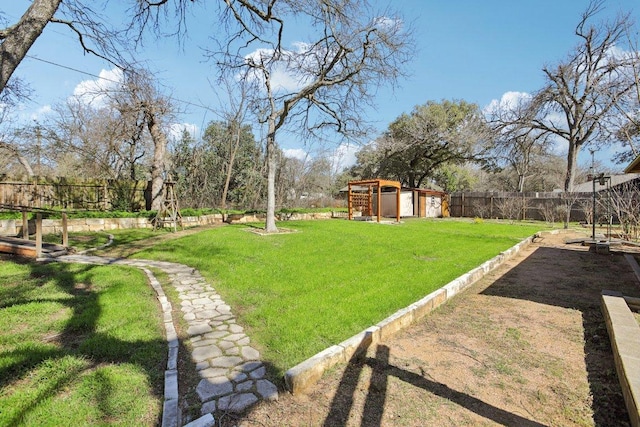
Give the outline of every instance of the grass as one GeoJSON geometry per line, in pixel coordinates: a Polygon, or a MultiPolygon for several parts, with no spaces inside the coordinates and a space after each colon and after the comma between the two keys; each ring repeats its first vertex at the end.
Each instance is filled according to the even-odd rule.
{"type": "Polygon", "coordinates": [[[163,397],[163,376],[167,353],[156,300],[142,272],[132,268],[55,264],[34,264],[3,261],[0,265],[0,425],[83,425],[106,424],[131,425],[157,425],[161,413],[163,397]]]}
{"type": "MultiPolygon", "coordinates": [[[[89,234],[81,232],[71,232],[73,233],[68,233],[69,245],[79,251],[87,249],[101,246],[107,243],[109,239],[108,233],[93,233],[89,234]]],[[[57,233],[55,234],[47,234],[43,235],[43,241],[47,243],[52,243],[60,245],[62,244],[62,233],[57,233]]]]}
{"type": "Polygon", "coordinates": [[[424,296],[539,230],[541,224],[513,225],[491,222],[410,220],[398,226],[351,221],[329,220],[325,221],[289,222],[281,226],[293,229],[295,233],[262,236],[248,232],[246,225],[230,226],[213,229],[160,244],[136,254],[139,258],[160,259],[182,263],[196,268],[211,281],[223,297],[232,307],[265,359],[274,365],[277,375],[330,345],[336,344],[424,296]]]}

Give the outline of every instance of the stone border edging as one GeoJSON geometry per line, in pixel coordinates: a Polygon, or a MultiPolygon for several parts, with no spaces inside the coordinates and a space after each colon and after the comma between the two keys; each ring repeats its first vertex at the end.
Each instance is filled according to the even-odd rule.
{"type": "Polygon", "coordinates": [[[620,383],[627,410],[632,426],[636,427],[640,426],[640,332],[640,328],[621,292],[603,290],[601,297],[602,309],[611,343],[617,375],[620,383]]]}
{"type": "Polygon", "coordinates": [[[163,313],[163,320],[168,348],[168,355],[167,364],[164,377],[164,397],[162,417],[162,427],[178,426],[180,417],[178,386],[178,371],[177,366],[179,343],[178,335],[173,322],[172,311],[172,306],[165,293],[160,283],[152,272],[147,267],[137,267],[146,274],[150,284],[156,293],[157,299],[161,306],[163,313]]]}
{"type": "Polygon", "coordinates": [[[260,360],[259,352],[251,347],[249,338],[237,324],[230,308],[196,270],[185,265],[159,261],[119,258],[111,258],[83,255],[65,255],[55,259],[38,259],[49,262],[56,261],[100,265],[123,265],[140,269],[145,273],[161,307],[168,351],[168,358],[164,378],[164,397],[161,427],[178,427],[182,421],[179,400],[177,360],[178,356],[179,340],[173,321],[172,305],[150,268],[157,268],[168,274],[172,285],[178,291],[184,320],[190,325],[188,332],[193,348],[191,354],[201,378],[196,390],[201,402],[201,417],[188,423],[188,427],[211,427],[215,422],[212,413],[217,410],[240,412],[260,400],[278,400],[278,388],[266,378],[266,368],[260,360]]]}
{"type": "MultiPolygon", "coordinates": [[[[338,363],[347,362],[354,356],[363,352],[370,346],[386,339],[396,332],[407,327],[474,283],[488,273],[529,245],[538,234],[529,237],[472,270],[466,273],[416,302],[396,312],[385,319],[340,343],[332,346],[320,352],[285,372],[284,379],[288,390],[293,394],[302,393],[318,381],[326,370],[338,363]]],[[[555,234],[559,232],[555,230],[547,233],[555,234]]]]}

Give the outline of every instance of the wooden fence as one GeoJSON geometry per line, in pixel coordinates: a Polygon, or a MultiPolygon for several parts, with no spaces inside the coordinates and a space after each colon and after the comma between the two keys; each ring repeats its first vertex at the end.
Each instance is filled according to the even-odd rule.
{"type": "MultiPolygon", "coordinates": [[[[567,208],[571,209],[571,221],[590,222],[593,208],[593,193],[532,192],[528,193],[484,192],[459,192],[450,194],[450,216],[457,217],[502,218],[523,220],[527,219],[549,221],[564,221],[567,208]]],[[[597,194],[597,203],[601,206],[601,194],[597,194]]]]}
{"type": "Polygon", "coordinates": [[[62,179],[57,181],[7,182],[0,182],[0,205],[9,206],[39,208],[58,208],[74,210],[130,210],[134,211],[146,208],[146,194],[147,182],[141,181],[117,180],[93,180],[68,182],[62,179]]]}

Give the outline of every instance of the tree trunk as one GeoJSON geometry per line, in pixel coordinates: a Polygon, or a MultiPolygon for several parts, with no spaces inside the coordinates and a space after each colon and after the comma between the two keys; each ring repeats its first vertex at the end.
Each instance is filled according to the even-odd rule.
{"type": "Polygon", "coordinates": [[[151,169],[151,210],[159,211],[162,207],[163,199],[163,190],[164,178],[163,180],[164,165],[167,143],[166,137],[160,126],[156,118],[154,108],[146,111],[147,117],[147,126],[154,144],[154,150],[153,161],[151,169]]]}
{"type": "Polygon", "coordinates": [[[28,177],[30,178],[34,177],[34,172],[27,158],[24,157],[14,146],[9,143],[7,143],[0,141],[0,149],[4,149],[12,153],[16,157],[17,161],[21,164],[25,171],[28,177]]]}
{"type": "Polygon", "coordinates": [[[0,47],[0,94],[5,88],[10,78],[35,41],[40,35],[47,24],[52,18],[63,0],[34,0],[29,7],[18,23],[9,29],[0,47]]]}
{"type": "Polygon", "coordinates": [[[275,118],[269,118],[269,131],[267,137],[266,155],[267,159],[267,206],[265,230],[268,233],[274,233],[278,232],[275,220],[275,192],[276,160],[275,124],[275,118]]]}
{"type": "Polygon", "coordinates": [[[569,145],[567,157],[567,168],[565,181],[564,186],[564,191],[569,192],[573,191],[575,172],[577,164],[577,158],[579,147],[574,141],[569,140],[569,145]]]}
{"type": "Polygon", "coordinates": [[[242,126],[238,125],[234,137],[234,141],[230,148],[230,155],[226,173],[225,181],[222,195],[221,200],[221,208],[226,210],[226,205],[227,197],[235,159],[236,154],[239,148],[240,143],[241,131],[241,127],[242,126]]]}
{"type": "Polygon", "coordinates": [[[523,192],[524,188],[525,177],[524,174],[520,174],[518,177],[518,182],[517,191],[521,193],[523,192]]]}

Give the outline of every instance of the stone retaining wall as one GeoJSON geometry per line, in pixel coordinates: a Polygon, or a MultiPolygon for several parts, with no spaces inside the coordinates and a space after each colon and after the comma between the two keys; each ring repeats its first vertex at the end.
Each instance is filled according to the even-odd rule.
{"type": "MultiPolygon", "coordinates": [[[[146,218],[87,218],[85,219],[69,219],[67,223],[67,227],[68,232],[110,231],[111,230],[137,228],[153,228],[153,222],[146,218]]],[[[182,222],[184,227],[188,227],[215,224],[223,222],[223,214],[213,214],[195,217],[183,217],[182,222]]],[[[22,235],[22,220],[0,220],[0,235],[11,236],[15,236],[22,235]]],[[[62,231],[62,219],[42,219],[43,234],[60,234],[62,231]]],[[[29,220],[29,234],[35,233],[35,221],[29,220]]]]}
{"type": "MultiPolygon", "coordinates": [[[[85,219],[68,219],[68,232],[110,231],[111,230],[137,228],[153,228],[153,222],[146,218],[89,218],[85,219]]],[[[189,227],[219,224],[223,222],[232,223],[240,223],[263,222],[265,218],[264,214],[213,214],[198,216],[186,216],[181,218],[183,227],[189,227]]],[[[331,212],[321,213],[295,213],[285,214],[281,213],[276,215],[277,221],[327,219],[338,216],[331,212]]],[[[22,220],[0,220],[0,235],[9,236],[15,236],[22,235],[22,220]]],[[[62,219],[43,219],[43,234],[62,234],[62,219]]],[[[29,234],[35,233],[35,221],[29,220],[29,234]]]]}
{"type": "Polygon", "coordinates": [[[640,426],[640,412],[639,407],[640,401],[640,327],[628,306],[622,294],[618,292],[602,290],[602,309],[610,338],[614,356],[616,370],[632,426],[636,427],[640,426]]]}

